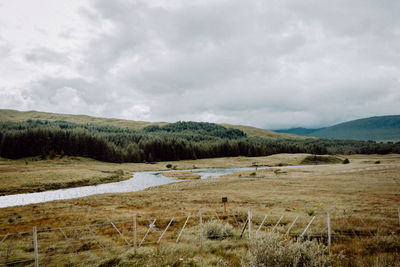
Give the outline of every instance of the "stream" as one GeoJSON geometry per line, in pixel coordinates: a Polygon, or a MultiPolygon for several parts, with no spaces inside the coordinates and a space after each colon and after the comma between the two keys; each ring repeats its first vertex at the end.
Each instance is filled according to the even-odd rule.
{"type": "MultiPolygon", "coordinates": [[[[139,191],[151,187],[183,181],[180,179],[171,177],[167,177],[162,174],[169,171],[151,171],[149,172],[137,172],[133,174],[132,178],[122,181],[112,183],[108,183],[96,185],[47,191],[39,192],[0,196],[0,208],[12,207],[51,201],[78,198],[96,194],[113,193],[119,193],[139,191]]],[[[223,175],[231,174],[237,172],[255,170],[255,168],[207,168],[203,169],[175,170],[179,172],[184,171],[191,171],[195,174],[200,175],[201,179],[213,178],[217,178],[223,175]]],[[[305,166],[291,166],[269,167],[260,167],[257,169],[266,169],[304,167],[311,165],[307,165],[305,166]]]]}

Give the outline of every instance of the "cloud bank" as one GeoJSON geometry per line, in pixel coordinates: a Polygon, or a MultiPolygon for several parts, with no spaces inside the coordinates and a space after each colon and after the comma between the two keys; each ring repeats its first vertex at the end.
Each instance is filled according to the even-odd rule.
{"type": "Polygon", "coordinates": [[[153,121],[193,120],[244,124],[273,129],[299,126],[318,127],[363,117],[400,113],[400,16],[400,2],[387,0],[379,1],[366,0],[352,1],[339,0],[326,2],[315,0],[298,1],[252,0],[175,1],[81,0],[58,2],[50,0],[14,0],[0,4],[0,108],[47,111],[153,121]]]}

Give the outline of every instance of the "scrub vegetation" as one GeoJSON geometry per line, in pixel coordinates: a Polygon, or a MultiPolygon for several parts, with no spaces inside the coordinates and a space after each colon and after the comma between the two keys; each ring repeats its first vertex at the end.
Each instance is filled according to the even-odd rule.
{"type": "Polygon", "coordinates": [[[298,140],[271,140],[254,137],[249,137],[241,130],[225,127],[214,123],[182,122],[173,123],[162,126],[155,125],[146,127],[141,130],[86,124],[77,124],[65,121],[51,121],[30,120],[23,122],[0,122],[0,156],[15,159],[26,157],[38,156],[51,158],[64,155],[89,157],[95,159],[108,162],[149,162],[222,157],[247,156],[249,157],[270,155],[280,153],[338,154],[384,154],[400,152],[400,142],[395,144],[360,141],[346,141],[314,139],[298,140]]]}

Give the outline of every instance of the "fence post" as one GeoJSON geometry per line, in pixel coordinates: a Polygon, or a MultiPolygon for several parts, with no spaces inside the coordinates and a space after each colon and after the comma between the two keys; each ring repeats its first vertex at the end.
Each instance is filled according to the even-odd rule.
{"type": "Polygon", "coordinates": [[[202,250],[203,246],[203,233],[202,218],[202,214],[200,210],[199,212],[200,228],[200,247],[202,250]]]}
{"type": "Polygon", "coordinates": [[[304,235],[312,223],[316,216],[312,216],[314,217],[312,218],[307,226],[301,235],[300,238],[303,238],[304,236],[304,235]]]}
{"type": "Polygon", "coordinates": [[[300,216],[296,216],[296,217],[292,223],[289,227],[286,233],[286,236],[288,236],[290,232],[290,231],[299,217],[300,216]]]}
{"type": "Polygon", "coordinates": [[[283,215],[282,215],[275,225],[271,231],[271,233],[275,233],[274,232],[276,228],[279,224],[283,218],[285,216],[283,215]]]}
{"type": "Polygon", "coordinates": [[[327,215],[328,232],[328,247],[330,250],[331,244],[331,232],[330,217],[330,212],[328,212],[327,215]]]}
{"type": "Polygon", "coordinates": [[[181,235],[183,231],[184,230],[187,223],[190,217],[190,216],[189,214],[179,234],[177,238],[176,243],[178,243],[181,235]]]}
{"type": "Polygon", "coordinates": [[[35,267],[39,267],[39,263],[38,250],[37,231],[36,225],[34,228],[33,226],[33,231],[34,247],[35,264],[35,267]]]}
{"type": "Polygon", "coordinates": [[[137,230],[136,226],[137,228],[136,223],[136,214],[134,214],[133,221],[134,238],[134,252],[136,255],[137,245],[137,230]]]}
{"type": "Polygon", "coordinates": [[[265,215],[265,216],[260,225],[256,232],[257,235],[258,233],[262,227],[266,219],[267,219],[268,215],[265,215]]]}
{"type": "Polygon", "coordinates": [[[172,218],[163,232],[159,238],[157,242],[158,244],[160,242],[164,234],[165,234],[169,227],[172,223],[174,219],[174,217],[172,217],[172,218]]]}
{"type": "Polygon", "coordinates": [[[146,233],[145,234],[145,235],[141,241],[139,245],[139,249],[146,238],[152,228],[153,227],[154,227],[156,220],[155,218],[154,221],[150,224],[148,229],[146,233]]]}
{"type": "Polygon", "coordinates": [[[398,212],[399,222],[399,226],[400,224],[400,208],[398,208],[398,212]]]}
{"type": "Polygon", "coordinates": [[[249,238],[250,243],[252,240],[252,215],[251,210],[249,207],[248,214],[248,220],[249,224],[248,222],[249,238]]]}
{"type": "Polygon", "coordinates": [[[124,241],[125,241],[128,246],[130,246],[130,244],[127,239],[126,239],[115,225],[112,221],[111,224],[114,228],[119,234],[124,241]]]}

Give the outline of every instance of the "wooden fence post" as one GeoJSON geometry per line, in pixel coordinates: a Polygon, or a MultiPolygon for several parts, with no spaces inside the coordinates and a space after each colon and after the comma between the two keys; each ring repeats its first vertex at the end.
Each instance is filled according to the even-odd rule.
{"type": "Polygon", "coordinates": [[[172,223],[174,219],[174,217],[172,217],[172,218],[163,232],[159,238],[157,242],[158,244],[160,242],[164,234],[165,234],[169,227],[172,223]]]}
{"type": "Polygon", "coordinates": [[[251,243],[252,239],[252,214],[250,209],[249,207],[248,214],[248,223],[249,221],[248,225],[249,229],[248,227],[249,233],[249,240],[251,243]]]}
{"type": "Polygon", "coordinates": [[[398,208],[398,212],[399,222],[399,226],[400,224],[400,208],[398,208]]]}
{"type": "Polygon", "coordinates": [[[200,247],[202,250],[203,246],[203,233],[202,218],[202,214],[200,210],[199,212],[200,228],[200,247]]]}
{"type": "Polygon", "coordinates": [[[150,224],[148,229],[146,233],[145,234],[145,235],[141,241],[139,245],[139,249],[146,238],[148,234],[154,225],[156,221],[156,219],[154,219],[154,221],[150,224]]]}
{"type": "Polygon", "coordinates": [[[276,228],[279,224],[283,218],[285,216],[283,215],[282,215],[275,225],[271,231],[271,233],[275,233],[274,232],[276,228]]]}
{"type": "Polygon", "coordinates": [[[114,228],[119,234],[126,243],[129,247],[130,245],[130,244],[127,239],[126,239],[115,225],[112,221],[111,223],[114,228]]]}
{"type": "Polygon", "coordinates": [[[296,217],[289,227],[286,233],[286,236],[288,236],[290,232],[290,231],[299,217],[300,216],[296,216],[296,217]]]}
{"type": "Polygon", "coordinates": [[[136,214],[135,215],[134,213],[133,222],[134,238],[133,236],[134,240],[133,238],[134,247],[134,252],[136,255],[137,247],[137,231],[136,218],[136,214]]]}
{"type": "Polygon", "coordinates": [[[242,237],[245,230],[249,221],[248,218],[247,218],[245,223],[242,229],[241,233],[240,238],[242,237]]]}
{"type": "Polygon", "coordinates": [[[189,214],[180,232],[176,241],[176,243],[178,243],[181,235],[190,217],[190,216],[189,214]]]}
{"type": "Polygon", "coordinates": [[[312,216],[314,217],[312,218],[307,226],[301,235],[300,238],[303,238],[306,232],[312,223],[316,216],[312,216]]]}
{"type": "Polygon", "coordinates": [[[39,267],[39,263],[38,248],[37,231],[36,225],[34,228],[33,226],[33,231],[34,247],[35,264],[35,267],[39,267]]]}
{"type": "Polygon", "coordinates": [[[331,232],[330,217],[330,212],[328,212],[327,215],[328,232],[328,247],[330,250],[331,244],[331,232]]]}
{"type": "Polygon", "coordinates": [[[268,216],[269,215],[265,215],[265,216],[261,223],[256,232],[257,235],[263,225],[268,216]]]}

